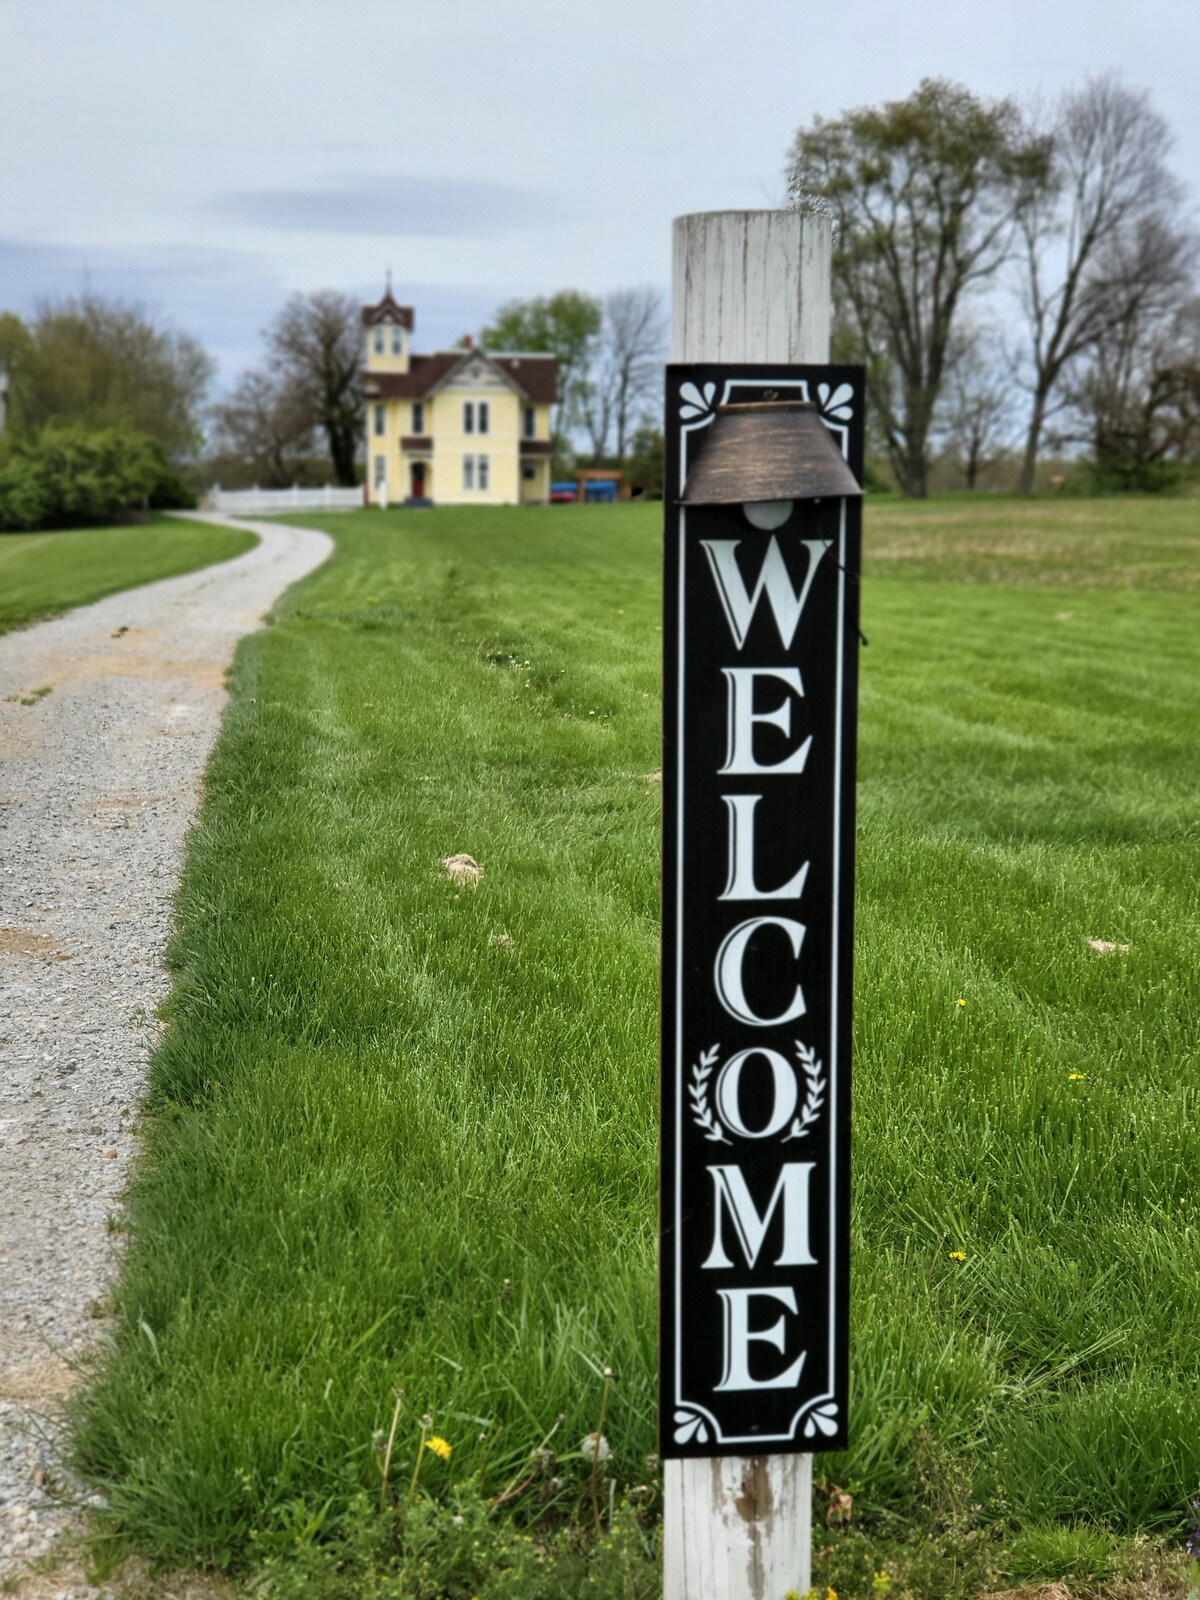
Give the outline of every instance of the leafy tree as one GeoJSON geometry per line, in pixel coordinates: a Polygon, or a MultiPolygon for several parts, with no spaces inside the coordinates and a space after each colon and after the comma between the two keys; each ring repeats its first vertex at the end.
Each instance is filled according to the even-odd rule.
{"type": "Polygon", "coordinates": [[[602,323],[591,373],[582,386],[580,408],[595,456],[606,455],[612,437],[617,458],[623,461],[635,427],[648,403],[660,397],[666,342],[666,319],[659,290],[648,287],[615,290],[605,298],[602,323]]]}
{"type": "Polygon", "coordinates": [[[647,423],[639,427],[633,435],[626,464],[626,470],[631,484],[649,496],[661,495],[665,474],[665,437],[661,428],[647,423]]]}
{"type": "Polygon", "coordinates": [[[838,317],[850,328],[868,368],[869,393],[898,483],[907,495],[926,495],[930,436],[957,315],[966,295],[990,278],[1011,251],[1017,212],[1045,178],[1049,156],[1043,142],[1027,136],[1019,110],[1011,100],[985,101],[945,79],[926,79],[908,99],[849,111],[834,119],[819,118],[797,134],[789,155],[794,200],[829,212],[837,226],[833,268],[838,317]]]}
{"type": "Polygon", "coordinates": [[[1176,221],[1182,189],[1165,166],[1172,136],[1144,93],[1130,90],[1111,75],[1090,81],[1062,97],[1042,132],[1051,157],[1046,182],[1020,211],[1024,307],[1030,329],[1031,405],[1018,490],[1031,492],[1041,436],[1065,370],[1086,351],[1108,339],[1121,344],[1125,324],[1144,322],[1147,309],[1175,297],[1185,279],[1190,242],[1176,221]]]}
{"type": "Polygon", "coordinates": [[[199,344],[187,335],[156,322],[143,308],[89,294],[41,305],[27,327],[7,316],[0,327],[0,358],[9,369],[16,427],[36,432],[49,424],[106,428],[128,425],[158,443],[172,460],[193,456],[200,442],[200,418],[215,366],[199,344]]]}
{"type": "Polygon", "coordinates": [[[32,336],[22,319],[13,313],[0,313],[0,391],[0,433],[19,430],[23,421],[23,408],[21,402],[23,381],[33,346],[32,336]]]}
{"type": "Polygon", "coordinates": [[[597,299],[573,290],[564,290],[547,297],[508,301],[499,307],[491,323],[481,331],[480,340],[485,348],[550,353],[557,358],[559,400],[554,423],[555,434],[563,435],[579,420],[603,319],[603,304],[597,299]]]}
{"type": "Polygon", "coordinates": [[[293,295],[265,332],[271,366],[268,383],[287,396],[284,408],[289,415],[294,411],[307,429],[324,433],[334,473],[339,485],[352,486],[358,481],[357,460],[362,444],[364,417],[360,308],[353,296],[329,289],[293,295]]]}

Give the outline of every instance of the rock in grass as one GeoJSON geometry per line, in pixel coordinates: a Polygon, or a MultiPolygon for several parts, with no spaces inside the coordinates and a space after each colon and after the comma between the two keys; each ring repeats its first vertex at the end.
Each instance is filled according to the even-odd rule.
{"type": "Polygon", "coordinates": [[[477,884],[484,875],[483,870],[470,854],[460,853],[447,858],[443,858],[441,863],[451,878],[460,883],[477,884]]]}

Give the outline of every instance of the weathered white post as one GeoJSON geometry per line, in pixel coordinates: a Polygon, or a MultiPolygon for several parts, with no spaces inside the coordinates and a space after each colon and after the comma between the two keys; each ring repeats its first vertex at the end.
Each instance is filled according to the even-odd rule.
{"type": "MultiPolygon", "coordinates": [[[[832,227],[827,218],[790,211],[700,213],[675,219],[673,247],[673,361],[682,362],[827,363],[832,313],[831,286],[832,227]]],[[[674,1460],[664,1462],[664,1600],[782,1600],[791,1589],[803,1595],[811,1582],[812,1455],[806,1453],[674,1460]]]]}

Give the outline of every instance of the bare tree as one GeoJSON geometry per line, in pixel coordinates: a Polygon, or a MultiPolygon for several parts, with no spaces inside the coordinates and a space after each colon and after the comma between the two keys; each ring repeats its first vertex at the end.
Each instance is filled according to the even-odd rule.
{"type": "Polygon", "coordinates": [[[1085,444],[1101,473],[1131,487],[1153,487],[1155,470],[1167,462],[1195,462],[1200,456],[1200,297],[1194,294],[1172,310],[1144,305],[1070,369],[1064,384],[1077,429],[1067,436],[1085,444]]]}
{"type": "Polygon", "coordinates": [[[610,441],[614,439],[616,455],[623,460],[647,406],[658,395],[666,346],[666,318],[660,291],[647,287],[616,290],[606,296],[598,355],[583,390],[581,412],[595,456],[606,455],[610,441]]]}
{"type": "Polygon", "coordinates": [[[1001,458],[1010,440],[1013,427],[1014,393],[1011,375],[996,353],[998,342],[992,333],[978,328],[968,328],[956,333],[947,352],[947,378],[935,420],[935,433],[961,463],[967,490],[976,490],[980,473],[1001,458]]]}
{"type": "Polygon", "coordinates": [[[1031,404],[1018,490],[1032,491],[1039,444],[1063,371],[1084,352],[1104,339],[1120,338],[1123,325],[1142,320],[1151,304],[1178,290],[1187,244],[1173,220],[1182,192],[1165,165],[1172,138],[1164,121],[1151,107],[1146,93],[1129,89],[1108,74],[1062,96],[1049,127],[1042,130],[1052,152],[1048,183],[1030,195],[1020,214],[1024,308],[1030,328],[1031,404]]]}
{"type": "Polygon", "coordinates": [[[273,377],[290,392],[310,428],[324,432],[335,477],[340,485],[350,486],[358,482],[357,459],[362,442],[364,416],[361,379],[362,354],[360,308],[353,296],[330,289],[292,296],[267,331],[267,345],[273,361],[273,377]]]}
{"type": "Polygon", "coordinates": [[[297,481],[311,453],[314,429],[306,407],[286,382],[256,371],[245,372],[230,398],[214,408],[214,445],[216,453],[234,456],[252,476],[255,482],[265,487],[281,487],[297,481]]]}
{"type": "Polygon", "coordinates": [[[1043,141],[1030,138],[1016,105],[1011,100],[987,101],[946,80],[926,79],[907,100],[853,110],[832,121],[820,118],[796,136],[790,155],[792,193],[796,203],[814,205],[832,216],[837,226],[833,275],[838,319],[856,352],[867,362],[870,397],[896,478],[906,495],[926,495],[930,434],[956,319],[965,297],[992,275],[1011,252],[1017,209],[1044,176],[1048,156],[1043,141]]]}

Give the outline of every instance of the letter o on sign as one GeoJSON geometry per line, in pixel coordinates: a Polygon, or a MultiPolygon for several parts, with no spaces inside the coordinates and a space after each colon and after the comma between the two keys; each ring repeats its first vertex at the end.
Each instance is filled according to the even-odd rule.
{"type": "Polygon", "coordinates": [[[758,1139],[772,1137],[783,1130],[795,1113],[798,1100],[798,1088],[794,1069],[784,1056],[771,1048],[753,1047],[741,1051],[728,1059],[718,1076],[715,1091],[715,1099],[720,1116],[733,1132],[743,1137],[758,1139]],[[752,1056],[762,1056],[768,1063],[772,1072],[773,1106],[770,1118],[764,1127],[755,1130],[746,1125],[741,1114],[740,1095],[742,1068],[752,1056]]]}

